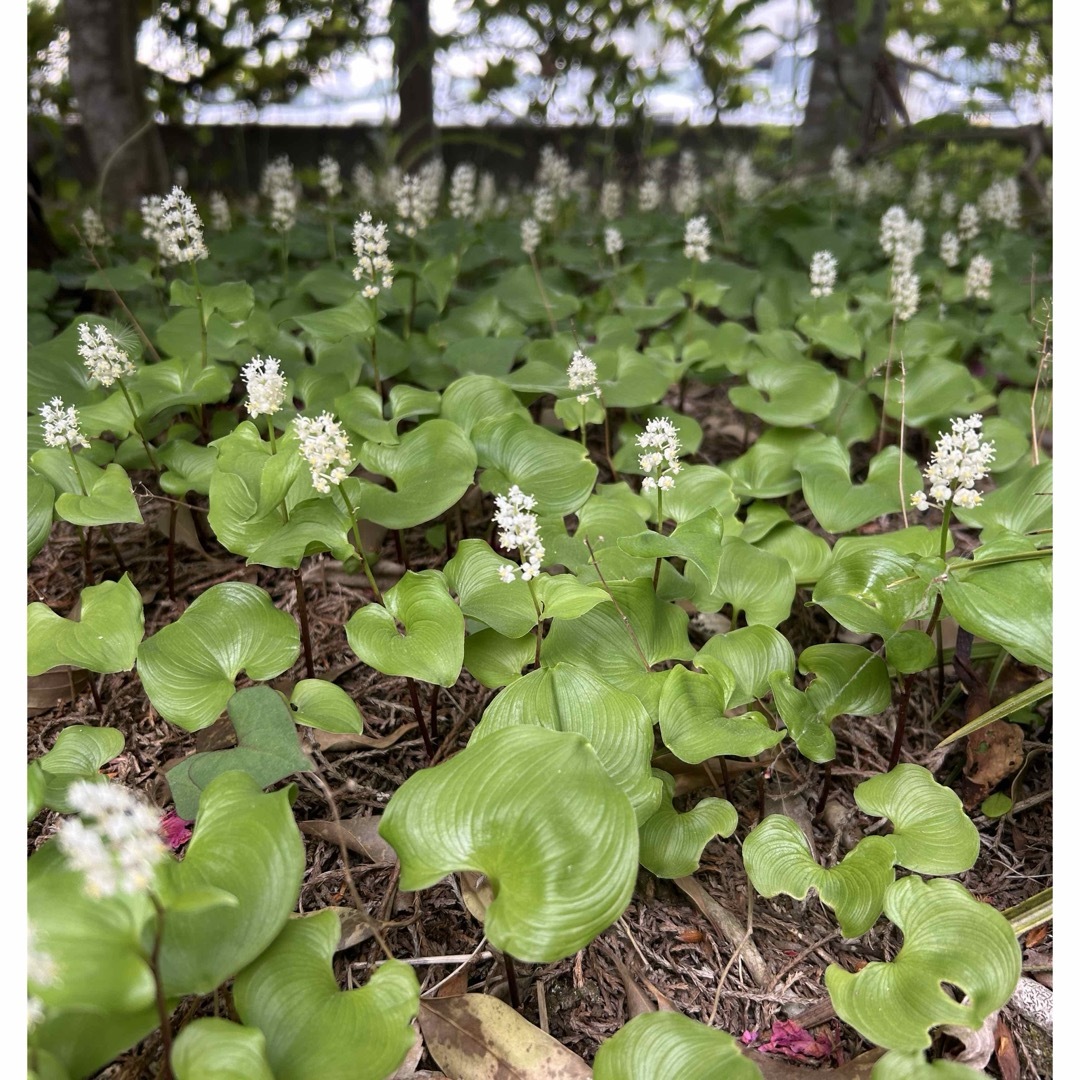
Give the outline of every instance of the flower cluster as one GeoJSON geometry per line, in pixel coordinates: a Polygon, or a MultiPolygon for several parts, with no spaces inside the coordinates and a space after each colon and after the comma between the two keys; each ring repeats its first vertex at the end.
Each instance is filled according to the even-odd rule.
{"type": "Polygon", "coordinates": [[[207,258],[209,253],[203,239],[203,223],[193,202],[180,186],[174,186],[171,192],[163,198],[161,204],[164,238],[162,254],[168,261],[175,263],[188,263],[207,258]]]}
{"type": "Polygon", "coordinates": [[[419,232],[426,228],[437,210],[440,196],[444,167],[438,158],[427,163],[415,174],[407,174],[402,178],[395,195],[395,203],[398,220],[396,224],[397,231],[409,238],[415,238],[419,232]]]}
{"type": "Polygon", "coordinates": [[[451,177],[449,199],[449,210],[453,218],[461,220],[469,220],[474,217],[476,206],[477,169],[471,162],[461,162],[455,167],[451,177]]]}
{"type": "Polygon", "coordinates": [[[638,207],[641,212],[650,212],[656,210],[662,201],[662,187],[664,168],[664,162],[658,159],[648,163],[638,192],[638,207]]]}
{"type": "MultiPolygon", "coordinates": [[[[476,220],[483,220],[489,217],[496,211],[496,207],[499,200],[494,175],[486,170],[480,176],[477,188],[476,205],[474,216],[476,220]]],[[[507,198],[503,196],[503,201],[507,198]]]]}
{"type": "Polygon", "coordinates": [[[91,248],[100,247],[108,247],[112,245],[112,240],[106,231],[99,215],[92,207],[87,207],[83,211],[81,216],[83,239],[87,246],[91,248]]]}
{"type": "Polygon", "coordinates": [[[285,400],[287,381],[281,373],[279,361],[271,356],[264,358],[257,354],[240,371],[246,385],[248,393],[247,410],[252,417],[263,415],[273,415],[280,410],[285,400]]]}
{"type": "Polygon", "coordinates": [[[559,153],[553,146],[547,144],[541,150],[535,181],[536,188],[549,188],[557,200],[564,200],[570,197],[573,178],[573,171],[568,157],[559,153]]]}
{"type": "MultiPolygon", "coordinates": [[[[495,523],[501,530],[498,537],[499,546],[508,551],[520,550],[522,580],[528,581],[538,576],[545,553],[540,537],[537,519],[532,511],[536,504],[535,497],[525,494],[516,484],[511,486],[506,496],[498,495],[495,500],[496,506],[495,523]]],[[[500,566],[498,573],[503,582],[509,583],[515,580],[515,567],[508,565],[500,566]]]]}
{"type": "Polygon", "coordinates": [[[826,249],[815,253],[812,257],[810,267],[811,296],[815,299],[831,295],[835,286],[838,266],[835,256],[826,249]]]}
{"type": "Polygon", "coordinates": [[[707,262],[709,258],[708,248],[711,238],[711,232],[703,215],[688,220],[685,228],[684,239],[684,257],[702,263],[707,262]]]}
{"type": "Polygon", "coordinates": [[[142,238],[153,242],[160,255],[164,257],[167,243],[164,221],[161,195],[143,196],[140,201],[140,213],[143,225],[141,232],[142,238]]]}
{"type": "Polygon", "coordinates": [[[922,511],[929,509],[931,503],[943,509],[950,500],[960,508],[974,508],[982,502],[982,495],[974,490],[974,485],[988,474],[995,451],[993,442],[980,442],[981,414],[973,414],[966,419],[958,418],[951,421],[951,432],[939,435],[929,466],[923,472],[930,486],[928,492],[918,491],[910,496],[911,505],[922,511]]]}
{"type": "MultiPolygon", "coordinates": [[[[44,988],[54,984],[58,974],[58,967],[56,961],[42,946],[38,939],[38,934],[33,921],[27,920],[27,982],[38,988],[44,988]]],[[[45,1018],[45,1006],[41,998],[33,994],[28,994],[27,1009],[28,1028],[33,1029],[45,1018]]]]}
{"type": "Polygon", "coordinates": [[[830,176],[840,195],[848,195],[854,192],[856,184],[856,174],[851,165],[850,152],[844,146],[836,146],[830,156],[830,176]]]}
{"type": "Polygon", "coordinates": [[[734,158],[732,174],[732,182],[737,198],[742,202],[747,203],[754,202],[769,186],[769,181],[755,170],[751,156],[747,154],[739,154],[734,158]]]}
{"type": "Polygon", "coordinates": [[[599,211],[602,218],[607,221],[613,221],[620,217],[622,212],[622,188],[619,182],[614,180],[610,180],[603,183],[599,198],[599,211]]]}
{"type": "Polygon", "coordinates": [[[888,209],[882,218],[879,237],[882,250],[892,258],[892,273],[890,281],[890,300],[893,304],[897,319],[902,322],[910,319],[917,312],[920,290],[920,277],[914,271],[914,261],[925,247],[925,228],[918,218],[909,219],[902,206],[894,205],[888,209]]]}
{"type": "Polygon", "coordinates": [[[919,166],[914,177],[909,196],[909,205],[913,213],[923,215],[928,214],[932,211],[935,192],[935,178],[923,168],[919,166]]]}
{"type": "Polygon", "coordinates": [[[85,891],[92,896],[108,896],[142,891],[151,883],[155,866],[167,853],[159,834],[159,813],[123,786],[91,781],[77,781],[68,788],[67,800],[79,816],[65,821],[57,836],[57,843],[71,866],[85,875],[85,891]]]}
{"type": "Polygon", "coordinates": [[[270,225],[276,231],[283,233],[289,232],[295,226],[297,207],[297,195],[292,164],[287,156],[283,155],[269,163],[265,167],[261,178],[260,193],[270,201],[270,225]]]}
{"type": "Polygon", "coordinates": [[[361,163],[354,166],[351,177],[353,186],[356,190],[359,201],[365,204],[375,203],[377,196],[376,181],[373,172],[365,165],[361,163]]]}
{"type": "Polygon", "coordinates": [[[596,385],[597,377],[597,371],[595,363],[581,351],[577,350],[573,353],[567,372],[569,383],[569,388],[590,391],[577,395],[577,401],[581,404],[586,404],[591,396],[600,397],[600,388],[596,385]]]}
{"type": "Polygon", "coordinates": [[[557,212],[556,198],[552,189],[547,187],[539,187],[534,192],[532,199],[532,216],[538,223],[552,223],[556,220],[557,212]]]}
{"type": "Polygon", "coordinates": [[[355,222],[353,230],[353,248],[359,262],[352,272],[356,281],[363,281],[362,295],[369,299],[376,297],[382,289],[388,289],[393,285],[394,265],[388,256],[389,241],[386,223],[373,224],[370,212],[365,211],[355,222]]]}
{"type": "Polygon", "coordinates": [[[992,261],[986,256],[982,254],[976,254],[972,258],[966,274],[965,285],[965,298],[974,298],[981,301],[989,301],[993,270],[992,261]]]}
{"type": "Polygon", "coordinates": [[[90,444],[80,431],[78,415],[74,406],[65,407],[61,397],[54,397],[50,402],[41,406],[39,410],[42,420],[44,439],[47,446],[52,447],[68,446],[73,448],[80,446],[88,448],[90,444]]]}
{"type": "Polygon", "coordinates": [[[961,240],[953,231],[946,231],[941,238],[939,250],[940,258],[945,265],[951,269],[959,264],[961,240]]]}
{"type": "Polygon", "coordinates": [[[87,369],[89,376],[106,388],[121,378],[135,373],[134,364],[130,356],[103,324],[97,324],[92,328],[83,322],[79,327],[80,344],[77,350],[87,369]]]}
{"type": "Polygon", "coordinates": [[[920,293],[920,277],[909,269],[903,268],[897,270],[895,266],[890,281],[890,300],[894,307],[897,320],[901,322],[905,322],[911,319],[917,311],[920,293]]]}
{"type": "Polygon", "coordinates": [[[979,211],[976,205],[971,203],[965,203],[960,210],[957,222],[957,232],[960,242],[971,242],[978,236],[980,229],[980,218],[979,211]]]}
{"type": "Polygon", "coordinates": [[[325,412],[314,418],[297,416],[294,421],[295,429],[300,442],[299,451],[311,470],[312,484],[317,492],[329,493],[331,485],[337,486],[347,476],[352,464],[349,440],[342,427],[330,413],[325,412]]]}
{"type": "Polygon", "coordinates": [[[231,214],[228,201],[224,194],[219,191],[212,191],[209,197],[209,215],[212,228],[219,232],[227,232],[231,230],[231,214]]]}
{"type": "Polygon", "coordinates": [[[328,200],[334,200],[342,194],[343,187],[340,175],[340,166],[337,160],[328,154],[319,159],[319,184],[328,200]]]}
{"type": "Polygon", "coordinates": [[[637,436],[637,445],[647,451],[639,456],[639,467],[647,474],[642,483],[642,491],[658,490],[663,491],[671,490],[675,485],[674,476],[681,472],[682,466],[678,459],[680,450],[678,431],[667,418],[655,418],[648,421],[645,432],[637,436]],[[659,473],[657,477],[651,476],[655,472],[659,473]]]}
{"type": "Polygon", "coordinates": [[[984,191],[979,200],[979,207],[986,218],[992,221],[999,221],[1008,229],[1019,228],[1021,216],[1021,205],[1019,184],[1015,176],[995,182],[984,191]]]}
{"type": "Polygon", "coordinates": [[[539,246],[541,238],[541,225],[535,218],[527,217],[521,221],[521,245],[523,252],[530,255],[534,254],[539,246]]]}
{"type": "Polygon", "coordinates": [[[605,253],[609,256],[616,256],[623,250],[624,244],[623,238],[620,230],[614,226],[609,226],[604,229],[604,241],[605,253]]]}
{"type": "Polygon", "coordinates": [[[694,153],[689,149],[681,151],[676,181],[671,193],[672,205],[677,214],[682,215],[692,214],[699,204],[701,197],[701,182],[694,153]]]}

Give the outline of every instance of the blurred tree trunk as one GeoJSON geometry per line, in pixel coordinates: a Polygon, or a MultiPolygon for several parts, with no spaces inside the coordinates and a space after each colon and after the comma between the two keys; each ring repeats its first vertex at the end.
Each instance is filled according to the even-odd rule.
{"type": "Polygon", "coordinates": [[[430,23],[429,0],[394,0],[391,9],[391,34],[393,39],[398,77],[400,108],[398,130],[401,140],[398,159],[408,169],[414,168],[420,158],[429,157],[436,149],[437,131],[434,119],[433,80],[434,46],[430,23]]]}
{"type": "Polygon", "coordinates": [[[152,120],[146,99],[144,79],[135,55],[138,20],[135,0],[64,0],[64,17],[70,33],[69,58],[70,81],[83,120],[82,128],[98,178],[103,181],[102,196],[104,203],[119,207],[133,204],[141,194],[164,191],[168,182],[168,168],[160,133],[152,120]]]}
{"type": "Polygon", "coordinates": [[[823,162],[837,145],[849,145],[854,141],[865,147],[890,110],[900,112],[903,108],[894,78],[890,81],[891,69],[883,59],[889,0],[818,0],[818,36],[804,121],[796,134],[796,152],[801,162],[823,162]]]}

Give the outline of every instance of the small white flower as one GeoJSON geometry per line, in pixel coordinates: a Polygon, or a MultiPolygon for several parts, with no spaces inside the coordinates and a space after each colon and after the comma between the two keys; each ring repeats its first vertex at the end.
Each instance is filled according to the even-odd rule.
{"type": "Polygon", "coordinates": [[[73,448],[81,446],[88,448],[90,444],[80,431],[78,415],[74,406],[65,407],[61,398],[55,396],[49,403],[41,406],[39,410],[42,420],[45,441],[48,447],[69,446],[73,448]]]}
{"type": "Polygon", "coordinates": [[[605,253],[609,256],[613,257],[620,253],[623,249],[624,243],[622,235],[619,229],[613,226],[609,226],[604,229],[604,239],[605,253]]]}
{"type": "Polygon", "coordinates": [[[83,240],[90,247],[112,247],[112,239],[106,231],[99,215],[92,207],[88,207],[83,210],[81,217],[83,240]]]}
{"type": "Polygon", "coordinates": [[[961,208],[957,222],[957,233],[961,242],[971,242],[978,236],[980,229],[980,217],[978,207],[971,203],[965,203],[961,208]]]}
{"type": "MultiPolygon", "coordinates": [[[[522,492],[518,485],[512,485],[506,496],[497,495],[495,500],[496,510],[494,522],[501,530],[498,537],[499,545],[506,551],[520,551],[522,580],[527,581],[539,576],[545,552],[540,536],[536,515],[532,511],[536,504],[535,498],[522,492]]],[[[507,584],[515,579],[513,566],[504,565],[499,568],[498,573],[501,580],[507,584]]]]}
{"type": "Polygon", "coordinates": [[[541,227],[538,221],[531,217],[525,217],[521,223],[521,244],[523,252],[531,255],[535,253],[539,246],[541,238],[541,227]]]}
{"type": "Polygon", "coordinates": [[[481,174],[477,188],[475,213],[473,218],[478,221],[488,218],[494,213],[498,199],[495,177],[491,172],[486,171],[481,174]]]}
{"type": "Polygon", "coordinates": [[[660,160],[653,160],[646,165],[645,172],[640,185],[638,196],[638,207],[641,212],[650,212],[656,210],[661,204],[663,192],[664,161],[660,160]]]}
{"type": "Polygon", "coordinates": [[[294,421],[295,429],[300,440],[299,451],[311,469],[312,483],[316,491],[328,493],[332,485],[338,486],[352,468],[349,440],[342,427],[327,411],[314,418],[297,416],[294,421]]]}
{"type": "Polygon", "coordinates": [[[354,166],[352,173],[352,182],[361,203],[366,204],[374,204],[377,199],[377,193],[375,177],[370,168],[361,163],[354,166]]]}
{"type": "Polygon", "coordinates": [[[748,154],[740,154],[735,159],[732,176],[732,182],[738,199],[743,202],[753,202],[769,187],[769,181],[758,173],[754,167],[752,159],[748,154]]]}
{"type": "Polygon", "coordinates": [[[674,477],[683,469],[679,460],[680,446],[677,429],[667,418],[655,418],[648,421],[644,432],[636,437],[637,446],[647,452],[639,456],[639,466],[645,474],[660,473],[658,479],[649,474],[642,480],[642,491],[651,491],[658,488],[663,491],[670,490],[675,486],[674,477]]]}
{"type": "Polygon", "coordinates": [[[470,162],[460,162],[451,175],[449,199],[449,209],[452,217],[461,220],[469,220],[473,218],[476,207],[476,196],[477,174],[476,166],[470,162]]]}
{"type": "Polygon", "coordinates": [[[247,411],[253,417],[260,415],[273,415],[280,410],[285,400],[287,381],[280,372],[279,360],[269,356],[264,359],[258,355],[240,370],[248,391],[247,411]]]}
{"type": "Polygon", "coordinates": [[[435,159],[425,164],[416,174],[408,174],[402,177],[395,195],[395,201],[397,217],[396,230],[409,238],[415,238],[430,222],[437,210],[441,191],[443,168],[441,160],[435,159]]]}
{"type": "Polygon", "coordinates": [[[164,257],[167,250],[168,241],[164,218],[161,195],[143,196],[140,201],[140,213],[143,224],[141,232],[142,238],[152,241],[155,245],[160,256],[164,257]]]}
{"type": "Polygon", "coordinates": [[[946,231],[941,238],[939,252],[942,261],[948,268],[953,268],[958,265],[960,258],[960,239],[956,234],[950,231],[946,231]]]}
{"type": "Polygon", "coordinates": [[[832,294],[836,281],[838,265],[836,258],[828,251],[823,250],[815,253],[812,258],[810,268],[811,296],[815,298],[825,297],[832,294]]]}
{"type": "Polygon", "coordinates": [[[613,221],[620,217],[622,210],[622,186],[617,180],[609,180],[602,184],[599,200],[599,211],[602,218],[607,221],[613,221]]]}
{"type": "Polygon", "coordinates": [[[38,938],[38,932],[32,920],[28,920],[27,927],[27,980],[39,987],[46,987],[55,983],[58,973],[58,966],[52,955],[43,948],[38,938]]]}
{"type": "Polygon", "coordinates": [[[532,202],[532,218],[542,224],[549,224],[555,221],[557,214],[557,209],[555,196],[552,190],[546,187],[541,187],[534,192],[532,202]]]}
{"type": "Polygon", "coordinates": [[[890,281],[890,299],[894,306],[897,319],[902,322],[910,320],[914,315],[918,308],[920,289],[920,276],[907,269],[896,270],[895,266],[890,281]]]}
{"type": "Polygon", "coordinates": [[[393,284],[394,264],[387,254],[389,243],[386,223],[373,224],[370,212],[365,211],[355,222],[353,230],[353,248],[358,260],[358,265],[353,271],[354,278],[364,283],[361,291],[364,297],[370,299],[378,295],[381,290],[390,288],[393,284]]]}
{"type": "Polygon", "coordinates": [[[213,191],[209,197],[209,213],[211,226],[218,232],[227,232],[231,230],[231,214],[228,201],[224,194],[219,191],[213,191]]]}
{"type": "Polygon", "coordinates": [[[957,197],[954,192],[947,191],[942,194],[940,202],[940,212],[942,216],[947,219],[951,219],[957,213],[957,197]]]}
{"type": "Polygon", "coordinates": [[[103,324],[97,324],[92,328],[83,322],[79,327],[80,344],[77,350],[87,369],[89,376],[105,387],[109,387],[120,378],[134,374],[135,368],[132,359],[103,324]]]}
{"type": "Polygon", "coordinates": [[[989,301],[991,297],[990,291],[993,272],[993,265],[991,260],[983,254],[976,254],[972,258],[967,271],[965,281],[965,297],[977,299],[983,301],[989,301]]]}
{"type": "Polygon", "coordinates": [[[692,213],[697,209],[701,196],[701,182],[695,155],[691,149],[681,151],[679,160],[677,178],[671,193],[672,205],[676,213],[684,216],[692,213]]]}
{"type": "Polygon", "coordinates": [[[297,203],[297,194],[291,187],[279,187],[273,189],[270,194],[270,224],[272,229],[283,234],[292,230],[296,223],[297,203]]]}
{"type": "Polygon", "coordinates": [[[979,200],[979,208],[988,220],[1001,222],[1007,229],[1015,229],[1019,227],[1021,218],[1021,205],[1019,184],[1015,176],[995,182],[985,190],[979,200]]]}
{"type": "Polygon", "coordinates": [[[343,190],[340,174],[340,166],[337,160],[329,155],[324,155],[319,160],[319,183],[327,199],[331,201],[340,196],[343,190]]]}
{"type": "Polygon", "coordinates": [[[891,257],[895,256],[898,248],[903,242],[907,232],[908,222],[906,211],[900,205],[894,205],[888,209],[882,217],[880,224],[879,242],[885,254],[891,257]]]}
{"type": "Polygon", "coordinates": [[[145,889],[152,881],[155,867],[167,853],[159,834],[159,814],[125,787],[78,780],[69,787],[67,798],[80,817],[66,820],[57,835],[57,843],[72,867],[84,874],[84,888],[91,896],[109,896],[120,892],[133,893],[145,889]]]}
{"type": "Polygon", "coordinates": [[[162,199],[161,207],[164,235],[163,257],[174,263],[188,263],[207,258],[209,253],[203,239],[203,224],[194,203],[179,186],[174,186],[171,192],[162,199]]]}
{"type": "Polygon", "coordinates": [[[973,486],[988,475],[995,451],[993,442],[981,442],[982,415],[973,413],[969,418],[956,418],[951,421],[951,432],[939,435],[929,466],[923,471],[929,486],[929,492],[918,491],[910,496],[912,506],[925,512],[931,504],[943,509],[951,499],[958,507],[970,509],[981,504],[982,496],[973,486]]]}
{"type": "Polygon", "coordinates": [[[708,249],[711,238],[711,232],[704,216],[688,219],[684,234],[684,257],[702,263],[707,262],[709,258],[709,253],[708,249]]]}
{"type": "Polygon", "coordinates": [[[581,351],[577,350],[573,355],[567,370],[570,389],[580,389],[588,392],[578,394],[576,400],[581,404],[585,404],[594,396],[599,398],[601,393],[600,388],[596,386],[597,372],[595,363],[581,351]]]}

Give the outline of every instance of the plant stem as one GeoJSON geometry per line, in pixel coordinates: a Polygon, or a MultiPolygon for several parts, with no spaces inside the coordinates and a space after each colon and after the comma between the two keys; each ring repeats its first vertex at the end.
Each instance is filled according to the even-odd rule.
{"type": "Polygon", "coordinates": [[[520,1012],[521,1008],[521,1004],[514,967],[513,958],[508,954],[504,952],[503,957],[504,968],[507,979],[510,1003],[514,1009],[520,1012]]]}
{"type": "Polygon", "coordinates": [[[878,453],[883,449],[885,436],[886,410],[889,381],[893,356],[893,349],[897,328],[897,314],[894,306],[889,343],[889,350],[887,356],[882,395],[881,417],[876,448],[878,453]]]}
{"type": "Polygon", "coordinates": [[[330,260],[336,260],[336,243],[333,217],[328,213],[326,219],[326,226],[329,254],[330,260]]]}
{"type": "Polygon", "coordinates": [[[174,1080],[171,1064],[172,1033],[169,1013],[160,971],[160,952],[163,934],[165,912],[157,896],[151,892],[150,897],[155,910],[155,933],[152,951],[149,959],[155,986],[155,996],[161,1033],[164,1060],[161,1075],[166,1080],[174,1080]]]}
{"type": "Polygon", "coordinates": [[[545,308],[551,331],[553,337],[557,334],[557,330],[552,310],[550,306],[540,273],[539,267],[534,253],[529,252],[529,256],[533,270],[535,279],[541,299],[545,308]]]}
{"type": "Polygon", "coordinates": [[[268,416],[268,432],[271,455],[276,455],[277,451],[276,436],[274,421],[272,416],[268,416]]]}
{"type": "Polygon", "coordinates": [[[308,678],[312,679],[316,678],[311,644],[308,614],[301,571],[299,567],[293,569],[293,577],[296,594],[302,641],[308,678]]]}
{"type": "Polygon", "coordinates": [[[543,618],[541,608],[535,592],[534,579],[529,579],[528,584],[531,598],[536,614],[537,620],[535,630],[535,637],[536,641],[535,648],[534,667],[539,669],[541,661],[541,646],[543,635],[543,618]]]}
{"type": "Polygon", "coordinates": [[[281,256],[282,270],[282,296],[286,296],[287,288],[288,266],[288,247],[287,234],[283,232],[282,235],[281,256]]]}
{"type": "Polygon", "coordinates": [[[605,454],[606,460],[612,475],[612,483],[618,483],[620,479],[613,462],[611,449],[610,428],[607,409],[601,393],[599,399],[604,412],[604,438],[605,454]]]}
{"type": "MultiPolygon", "coordinates": [[[[110,283],[109,289],[117,303],[131,322],[155,362],[160,362],[161,358],[151,341],[121,296],[110,283]]],[[[94,255],[92,249],[84,243],[90,259],[97,270],[103,273],[103,268],[94,255]]],[[[77,228],[75,235],[79,235],[77,228]]]]}
{"type": "Polygon", "coordinates": [[[949,548],[952,538],[948,528],[951,516],[952,508],[952,501],[950,500],[945,503],[943,511],[943,518],[941,526],[940,539],[940,548],[939,553],[941,558],[944,559],[949,548]]]}
{"type": "Polygon", "coordinates": [[[172,501],[170,505],[167,555],[167,583],[169,600],[176,601],[175,586],[175,548],[178,505],[177,501],[172,501]]]}
{"type": "Polygon", "coordinates": [[[604,577],[588,537],[582,538],[589,552],[591,561],[596,569],[602,586],[609,596],[632,641],[633,645],[647,672],[652,670],[633,627],[622,610],[604,577]]]}
{"type": "Polygon", "coordinates": [[[381,604],[383,600],[381,592],[371,570],[364,552],[359,531],[357,515],[344,488],[339,486],[340,491],[347,508],[351,523],[351,529],[354,539],[361,566],[371,588],[376,601],[381,604]]]}
{"type": "MultiPolygon", "coordinates": [[[[912,688],[916,673],[907,674],[904,682],[899,705],[895,734],[887,771],[891,771],[898,764],[904,737],[909,703],[912,688]]],[[[933,637],[941,611],[944,597],[939,593],[936,598],[935,603],[926,632],[928,636],[933,637]]]]}
{"type": "MultiPolygon", "coordinates": [[[[660,535],[663,535],[663,520],[664,522],[662,507],[662,489],[657,486],[657,530],[660,535]]],[[[652,586],[655,594],[657,590],[659,577],[661,572],[662,556],[656,559],[652,580],[652,586]]]]}
{"type": "Polygon", "coordinates": [[[200,281],[197,271],[196,262],[192,261],[191,266],[196,299],[196,305],[199,323],[202,363],[204,370],[208,365],[208,342],[207,329],[200,281]]]}
{"type": "Polygon", "coordinates": [[[151,465],[156,474],[160,477],[161,470],[151,446],[143,432],[133,401],[122,379],[118,381],[132,415],[134,430],[138,435],[145,449],[151,465]]]}
{"type": "Polygon", "coordinates": [[[412,704],[425,749],[429,764],[433,761],[435,752],[420,703],[415,680],[409,676],[405,676],[412,704]]]}

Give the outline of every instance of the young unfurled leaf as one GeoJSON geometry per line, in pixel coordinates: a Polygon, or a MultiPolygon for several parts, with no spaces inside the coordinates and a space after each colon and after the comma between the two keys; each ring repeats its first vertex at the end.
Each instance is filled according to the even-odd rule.
{"type": "Polygon", "coordinates": [[[677,526],[669,536],[648,530],[633,536],[620,537],[618,542],[621,549],[635,558],[651,559],[677,557],[687,559],[699,569],[710,589],[715,589],[720,569],[721,542],[723,535],[723,520],[715,509],[709,509],[677,526]]]}
{"type": "Polygon", "coordinates": [[[449,1076],[504,1076],[522,1080],[587,1080],[593,1073],[583,1060],[552,1037],[531,1024],[515,1010],[497,998],[486,994],[465,994],[444,998],[434,997],[420,1002],[420,1025],[426,1047],[439,1066],[449,1076]]]}
{"type": "Polygon", "coordinates": [[[729,837],[738,825],[738,816],[734,807],[724,799],[704,798],[687,812],[677,812],[673,806],[674,779],[660,770],[653,770],[665,786],[661,804],[639,829],[640,863],[657,877],[668,878],[686,877],[698,871],[702,850],[716,836],[729,837]]]}
{"type": "Polygon", "coordinates": [[[398,1067],[415,1039],[411,1023],[419,1007],[419,985],[411,967],[397,960],[384,961],[362,988],[341,991],[331,963],[340,934],[340,924],[334,912],[323,911],[289,920],[271,946],[238,976],[233,989],[237,1011],[244,1023],[262,1031],[266,1038],[266,1054],[275,1080],[382,1080],[398,1067]]]}
{"type": "Polygon", "coordinates": [[[384,605],[368,604],[353,613],[345,628],[350,648],[366,663],[385,674],[405,676],[448,687],[456,683],[463,663],[464,623],[461,611],[448,593],[442,572],[427,569],[419,573],[408,571],[399,582],[384,594],[384,605]]]}
{"type": "Polygon", "coordinates": [[[1019,979],[1021,957],[1016,938],[1007,920],[993,908],[976,900],[959,884],[946,878],[925,881],[912,875],[895,881],[885,893],[885,915],[902,930],[905,943],[890,963],[872,962],[854,975],[834,964],[826,970],[826,984],[838,1016],[869,1040],[891,1050],[920,1051],[931,1045],[931,1029],[947,1023],[976,1030],[990,1013],[1008,1001],[1019,979]],[[957,1001],[943,986],[946,982],[968,996],[966,1005],[957,1001]]]}
{"type": "Polygon", "coordinates": [[[228,703],[228,713],[238,738],[236,748],[192,754],[170,769],[166,775],[178,815],[187,820],[195,820],[201,794],[212,780],[223,772],[233,770],[244,772],[263,788],[290,774],[310,769],[310,762],[300,749],[291,712],[278,692],[266,686],[246,688],[234,694],[228,703]]]}
{"type": "Polygon", "coordinates": [[[508,638],[492,629],[485,629],[468,635],[465,640],[463,659],[465,669],[483,686],[494,689],[504,686],[521,677],[524,669],[533,661],[535,653],[535,636],[527,633],[519,638],[508,638]]]}
{"type": "Polygon", "coordinates": [[[776,626],[788,617],[795,595],[795,577],[786,559],[752,546],[737,538],[733,538],[721,547],[718,570],[718,581],[715,588],[710,588],[706,579],[693,563],[686,567],[686,578],[695,585],[694,602],[699,610],[713,613],[729,602],[735,614],[745,613],[747,624],[776,626]]]}
{"type": "Polygon", "coordinates": [[[888,840],[877,836],[864,837],[839,865],[830,870],[820,867],[811,854],[809,845],[799,826],[790,818],[775,813],[767,817],[749,833],[743,845],[743,857],[747,875],[760,895],[769,899],[780,892],[802,901],[811,887],[816,889],[823,903],[835,911],[844,937],[859,937],[877,921],[883,907],[885,891],[894,879],[894,851],[888,840]]]}
{"type": "Polygon", "coordinates": [[[392,844],[401,861],[401,887],[409,891],[426,888],[458,868],[479,870],[491,879],[496,896],[487,912],[485,931],[495,946],[524,961],[548,962],[574,954],[610,925],[624,910],[633,889],[638,861],[637,825],[629,799],[610,779],[590,744],[580,734],[517,726],[493,733],[447,762],[414,774],[395,793],[384,812],[380,834],[392,844]]]}
{"type": "Polygon", "coordinates": [[[37,675],[59,665],[69,665],[101,673],[128,671],[134,666],[137,648],[143,636],[144,625],[143,604],[138,592],[126,572],[117,583],[109,581],[85,588],[80,595],[81,610],[79,619],[65,619],[38,601],[27,607],[27,663],[29,675],[37,675]]]}
{"type": "Polygon", "coordinates": [[[678,1013],[658,1012],[642,1014],[632,1019],[601,1045],[594,1063],[594,1080],[655,1080],[660,1077],[677,1077],[681,1080],[716,1080],[721,1076],[726,1080],[761,1080],[762,1075],[757,1066],[743,1055],[732,1036],[678,1013]]]}
{"type": "Polygon", "coordinates": [[[950,789],[936,782],[928,770],[918,765],[907,763],[895,766],[890,772],[872,777],[855,787],[854,798],[863,813],[889,818],[893,825],[893,833],[887,837],[895,850],[897,863],[920,874],[945,875],[962,873],[973,866],[979,854],[979,834],[974,824],[964,811],[960,798],[950,789]]]}
{"type": "Polygon", "coordinates": [[[794,652],[786,637],[772,627],[758,624],[741,628],[711,637],[693,658],[694,666],[723,681],[727,672],[734,676],[734,684],[725,707],[732,708],[743,705],[765,696],[770,690],[769,678],[775,671],[793,675],[795,667],[794,652]]]}
{"type": "Polygon", "coordinates": [[[256,682],[274,678],[294,663],[300,650],[299,631],[293,618],[275,608],[267,592],[243,582],[223,582],[204,591],[176,621],[145,640],[138,649],[138,673],[148,697],[164,718],[191,732],[214,723],[234,693],[234,679],[243,670],[256,682]]]}
{"type": "Polygon", "coordinates": [[[294,712],[293,718],[296,723],[329,732],[362,734],[364,729],[363,718],[354,700],[344,689],[324,679],[305,679],[298,682],[294,688],[290,700],[290,705],[294,712]]]}

